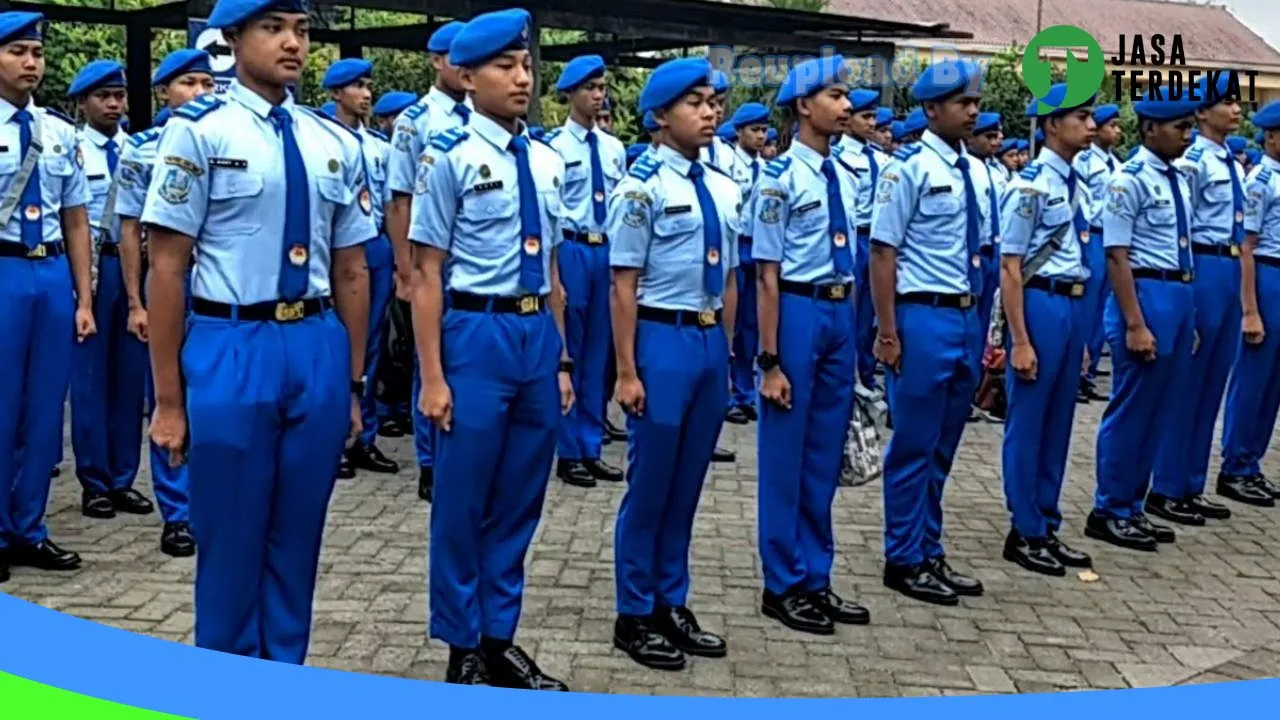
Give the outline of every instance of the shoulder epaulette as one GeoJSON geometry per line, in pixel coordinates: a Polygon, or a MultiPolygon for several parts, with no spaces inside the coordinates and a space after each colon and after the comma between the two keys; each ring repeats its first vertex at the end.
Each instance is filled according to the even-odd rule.
{"type": "Polygon", "coordinates": [[[455,127],[437,133],[431,136],[429,141],[431,146],[443,152],[447,152],[453,149],[469,136],[468,131],[461,127],[455,127]]]}
{"type": "Polygon", "coordinates": [[[533,141],[539,142],[551,149],[559,155],[559,151],[554,148],[551,144],[551,138],[546,135],[541,135],[539,136],[530,136],[533,141]]]}
{"type": "Polygon", "coordinates": [[[556,128],[542,133],[540,139],[548,144],[562,133],[562,128],[556,128]]]}
{"type": "Polygon", "coordinates": [[[413,104],[409,109],[405,110],[403,114],[406,119],[412,121],[427,112],[428,108],[427,104],[423,102],[413,104]]]}
{"type": "Polygon", "coordinates": [[[638,158],[632,165],[628,173],[631,176],[641,180],[646,181],[656,174],[662,164],[662,160],[651,153],[645,153],[638,158]]]}
{"type": "Polygon", "coordinates": [[[44,110],[47,115],[54,117],[74,126],[75,122],[69,117],[54,108],[45,107],[44,110]]]}
{"type": "Polygon", "coordinates": [[[387,135],[380,130],[375,128],[368,128],[369,132],[375,137],[385,142],[389,142],[387,135]]]}
{"type": "Polygon", "coordinates": [[[900,161],[904,161],[918,153],[923,149],[921,144],[913,143],[899,148],[893,153],[893,157],[900,161]]]}
{"type": "Polygon", "coordinates": [[[140,147],[144,144],[158,137],[162,128],[152,127],[129,137],[128,142],[134,147],[140,147]]]}
{"type": "Polygon", "coordinates": [[[780,177],[783,172],[790,166],[792,159],[788,156],[784,156],[773,159],[766,164],[763,170],[764,174],[775,179],[780,177]]]}
{"type": "Polygon", "coordinates": [[[1136,160],[1134,161],[1126,162],[1121,169],[1124,172],[1131,175],[1136,175],[1144,168],[1144,162],[1140,160],[1136,160]]]}
{"type": "Polygon", "coordinates": [[[224,104],[223,100],[212,94],[207,94],[198,97],[186,103],[173,112],[174,115],[192,121],[197,120],[224,104]]]}
{"type": "Polygon", "coordinates": [[[1202,145],[1193,147],[1185,153],[1185,159],[1191,162],[1198,162],[1204,154],[1204,148],[1202,145]]]}
{"type": "Polygon", "coordinates": [[[1272,173],[1271,169],[1266,167],[1261,167],[1256,177],[1256,181],[1266,184],[1269,183],[1272,173]]]}
{"type": "Polygon", "coordinates": [[[1019,172],[1019,177],[1028,180],[1035,180],[1041,173],[1043,166],[1037,163],[1034,163],[1029,165],[1019,172]]]}

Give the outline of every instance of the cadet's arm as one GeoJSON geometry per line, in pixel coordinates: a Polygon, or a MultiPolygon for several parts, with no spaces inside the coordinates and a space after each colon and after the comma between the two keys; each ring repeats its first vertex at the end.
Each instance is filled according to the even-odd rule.
{"type": "Polygon", "coordinates": [[[758,326],[761,352],[773,355],[778,355],[778,340],[777,336],[779,313],[779,263],[757,260],[757,304],[758,326]]]}
{"type": "Polygon", "coordinates": [[[1015,255],[1004,255],[1001,260],[1001,283],[1000,287],[1003,309],[1013,345],[1029,345],[1029,335],[1026,328],[1024,306],[1023,271],[1023,257],[1015,255]]]}
{"type": "Polygon", "coordinates": [[[1256,289],[1256,263],[1254,254],[1259,242],[1257,233],[1247,233],[1241,247],[1241,293],[1242,311],[1245,316],[1256,316],[1259,312],[1256,289]]]}
{"type": "Polygon", "coordinates": [[[412,320],[415,342],[420,360],[420,371],[423,382],[444,382],[441,352],[441,322],[443,306],[443,279],[442,268],[448,253],[441,249],[423,245],[417,247],[412,254],[414,274],[411,284],[412,320]]]}
{"type": "Polygon", "coordinates": [[[1135,283],[1129,259],[1129,249],[1125,247],[1111,247],[1106,250],[1109,277],[1117,302],[1125,320],[1127,330],[1136,330],[1147,326],[1137,297],[1135,283]]]}
{"type": "Polygon", "coordinates": [[[408,237],[408,232],[410,223],[411,195],[393,191],[391,200],[385,204],[385,227],[393,246],[395,271],[402,283],[410,283],[414,264],[408,237]]]}
{"type": "Polygon", "coordinates": [[[149,342],[157,405],[182,408],[185,404],[179,357],[184,338],[185,302],[184,279],[194,246],[194,238],[155,225],[148,227],[150,264],[147,292],[149,300],[149,342]]]}
{"type": "Polygon", "coordinates": [[[614,267],[612,273],[611,311],[616,359],[616,373],[619,378],[633,378],[637,376],[635,357],[635,338],[637,323],[637,291],[639,270],[635,268],[614,267]]]}
{"type": "Polygon", "coordinates": [[[897,250],[893,247],[872,242],[869,277],[871,288],[871,295],[875,311],[880,338],[897,338],[896,317],[896,290],[897,250]]]}
{"type": "Polygon", "coordinates": [[[121,216],[121,235],[119,243],[120,259],[129,309],[134,310],[143,308],[142,293],[142,264],[141,259],[142,227],[137,218],[121,216]]]}
{"type": "Polygon", "coordinates": [[[332,270],[332,280],[335,306],[349,336],[352,380],[363,379],[369,314],[369,277],[364,245],[356,245],[335,249],[332,270]]]}
{"type": "Polygon", "coordinates": [[[92,252],[87,206],[81,205],[76,207],[64,208],[61,213],[61,225],[72,269],[74,285],[77,298],[78,309],[88,310],[92,307],[92,252]]]}
{"type": "Polygon", "coordinates": [[[565,290],[561,282],[558,269],[558,248],[553,248],[551,252],[550,265],[551,278],[550,285],[551,289],[549,301],[555,323],[562,340],[562,351],[560,357],[562,361],[569,360],[567,349],[568,345],[565,333],[565,309],[567,301],[565,290]]]}
{"type": "Polygon", "coordinates": [[[737,313],[738,299],[738,290],[736,284],[736,273],[730,271],[727,276],[723,302],[722,320],[729,347],[733,347],[733,335],[737,313]]]}

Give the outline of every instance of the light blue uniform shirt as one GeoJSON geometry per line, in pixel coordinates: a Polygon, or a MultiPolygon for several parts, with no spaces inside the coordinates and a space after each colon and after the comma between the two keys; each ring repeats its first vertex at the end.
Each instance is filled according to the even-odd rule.
{"type": "MultiPolygon", "coordinates": [[[[444,270],[444,290],[492,296],[519,296],[527,293],[519,284],[521,256],[525,249],[522,234],[516,157],[509,148],[513,135],[493,121],[476,112],[467,127],[439,133],[428,143],[419,163],[408,236],[409,241],[447,251],[448,257],[444,270]]],[[[552,249],[560,243],[564,211],[561,198],[565,163],[549,145],[529,139],[529,157],[541,218],[541,253],[544,283],[538,292],[545,295],[550,291],[552,249]]]]}
{"type": "Polygon", "coordinates": [[[700,150],[700,161],[713,165],[731,178],[736,177],[735,171],[736,157],[734,146],[718,137],[713,137],[711,143],[700,150]]]}
{"type": "MultiPolygon", "coordinates": [[[[956,163],[960,155],[930,130],[925,130],[920,141],[899,149],[881,175],[876,193],[871,232],[871,240],[897,249],[897,293],[926,292],[953,294],[971,293],[968,276],[970,267],[981,260],[970,255],[967,242],[966,197],[964,179],[956,163]]],[[[988,189],[988,176],[979,159],[966,153],[977,201],[980,244],[990,244],[991,211],[988,189]]]]}
{"type": "MultiPolygon", "coordinates": [[[[1061,156],[1047,148],[1042,148],[1036,160],[1011,181],[1002,200],[1001,234],[1002,238],[1001,253],[1006,256],[1017,256],[1026,261],[1037,255],[1063,226],[1068,226],[1059,247],[1037,271],[1036,275],[1055,279],[1076,281],[1089,279],[1090,271],[1083,266],[1083,243],[1089,238],[1080,238],[1073,225],[1074,207],[1066,180],[1074,170],[1061,156]]],[[[1082,202],[1087,190],[1082,181],[1077,180],[1076,202],[1082,202]]]]}
{"type": "Polygon", "coordinates": [[[120,158],[117,196],[116,201],[116,213],[118,217],[140,218],[142,216],[147,194],[153,175],[153,170],[163,126],[149,128],[131,136],[125,145],[120,158]]]}
{"type": "Polygon", "coordinates": [[[360,143],[364,164],[363,170],[368,173],[368,182],[373,221],[376,229],[382,233],[385,210],[384,204],[391,198],[387,180],[390,144],[375,134],[366,125],[361,125],[354,133],[360,143]]]}
{"type": "Polygon", "coordinates": [[[850,215],[850,221],[855,231],[860,227],[866,227],[871,224],[875,191],[872,181],[871,161],[873,157],[876,163],[877,174],[883,171],[887,164],[888,158],[872,149],[860,139],[852,136],[844,136],[835,148],[837,157],[844,163],[841,169],[851,173],[856,195],[853,205],[857,208],[855,215],[850,215]],[[868,149],[872,155],[868,156],[868,149]]]}
{"type": "MultiPolygon", "coordinates": [[[[853,275],[839,275],[835,271],[828,199],[828,181],[820,169],[826,157],[797,140],[786,152],[768,163],[762,172],[755,192],[751,223],[753,260],[780,263],[780,279],[798,282],[825,284],[848,282],[853,275]]],[[[854,216],[856,191],[852,174],[840,166],[832,157],[849,227],[845,238],[855,264],[857,256],[854,216]]]]}
{"type": "MultiPolygon", "coordinates": [[[[195,239],[196,263],[192,279],[192,297],[229,304],[246,305],[279,300],[278,279],[283,253],[286,198],[284,143],[268,115],[273,105],[256,93],[233,80],[225,94],[199,97],[173,113],[162,134],[141,220],[144,224],[162,226],[195,239]]],[[[282,104],[292,118],[292,127],[307,170],[310,213],[309,279],[306,299],[330,295],[331,250],[359,245],[376,236],[371,211],[364,210],[356,198],[365,187],[358,142],[348,130],[333,120],[299,107],[289,95],[282,104]]]]}
{"type": "MultiPolygon", "coordinates": [[[[432,134],[464,125],[464,117],[456,109],[459,104],[440,89],[433,87],[419,101],[402,112],[397,118],[392,135],[387,181],[391,193],[413,194],[419,161],[427,140],[432,134]]],[[[469,97],[460,103],[471,109],[469,97]]]]}
{"type": "MultiPolygon", "coordinates": [[[[1164,172],[1169,166],[1144,146],[1140,146],[1135,155],[1112,176],[1107,203],[1100,216],[1103,229],[1104,248],[1127,247],[1132,268],[1179,271],[1179,244],[1188,240],[1179,236],[1176,211],[1170,183],[1164,172]]],[[[1176,172],[1177,186],[1182,194],[1189,220],[1190,208],[1186,173],[1176,172]]]]}
{"type": "Polygon", "coordinates": [[[1099,226],[1099,216],[1106,204],[1111,175],[1123,163],[1111,153],[1092,143],[1089,147],[1078,153],[1073,162],[1073,167],[1088,188],[1089,194],[1087,203],[1081,206],[1087,221],[1094,227],[1099,226]]]}
{"type": "MultiPolygon", "coordinates": [[[[41,194],[42,243],[62,242],[61,210],[88,205],[90,200],[83,160],[74,124],[29,101],[25,109],[39,120],[43,148],[38,162],[41,194]]],[[[0,97],[0,147],[5,148],[0,153],[0,199],[7,197],[14,179],[22,164],[20,126],[13,118],[18,108],[0,97]]],[[[8,221],[0,230],[0,242],[22,243],[20,223],[26,209],[20,201],[8,221]]]]}
{"type": "Polygon", "coordinates": [[[1200,133],[1179,161],[1175,161],[1174,165],[1186,174],[1189,184],[1191,223],[1191,240],[1195,243],[1218,245],[1231,244],[1235,217],[1232,183],[1228,163],[1233,163],[1242,186],[1245,176],[1243,168],[1226,147],[1218,144],[1200,133]]]}
{"type": "Polygon", "coordinates": [[[990,177],[996,188],[996,193],[998,198],[1003,197],[1004,192],[1012,180],[1012,175],[1007,168],[997,159],[993,157],[989,157],[984,160],[984,164],[988,170],[990,177]]]}
{"type": "MultiPolygon", "coordinates": [[[[637,160],[611,197],[609,206],[610,262],[613,267],[639,269],[637,300],[639,304],[654,308],[695,311],[722,308],[722,297],[707,297],[703,283],[705,245],[704,220],[689,172],[692,162],[667,145],[661,145],[637,160]]],[[[738,265],[737,239],[740,232],[740,190],[731,178],[704,164],[704,183],[715,205],[721,232],[720,263],[727,281],[728,273],[738,265]]]]}
{"type": "Polygon", "coordinates": [[[1260,163],[1249,174],[1246,185],[1244,226],[1247,233],[1258,234],[1258,245],[1254,254],[1280,259],[1280,163],[1268,156],[1264,156],[1260,163]]]}
{"type": "MultiPolygon", "coordinates": [[[[745,208],[765,163],[760,157],[754,157],[740,146],[735,144],[733,147],[735,158],[732,177],[740,188],[742,200],[745,208]]],[[[749,226],[743,229],[749,230],[749,226]]]]}
{"type": "Polygon", "coordinates": [[[552,131],[545,140],[563,159],[565,173],[562,198],[565,209],[564,229],[577,233],[606,232],[605,224],[595,222],[592,187],[591,153],[587,138],[589,134],[596,136],[603,177],[603,201],[607,204],[609,197],[626,172],[626,149],[616,138],[597,127],[588,130],[570,118],[563,127],[552,131]]]}
{"type": "Polygon", "coordinates": [[[110,139],[116,143],[117,163],[122,156],[129,137],[125,132],[118,130],[114,137],[109,138],[87,124],[79,131],[80,145],[84,160],[84,169],[91,197],[88,207],[88,214],[93,237],[104,242],[116,243],[119,238],[118,212],[111,228],[103,229],[101,222],[113,179],[109,167],[107,152],[107,144],[110,139]]]}

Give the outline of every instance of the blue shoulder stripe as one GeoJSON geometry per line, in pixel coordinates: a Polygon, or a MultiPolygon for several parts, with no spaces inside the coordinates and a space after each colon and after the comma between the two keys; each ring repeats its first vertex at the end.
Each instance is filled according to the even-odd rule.
{"type": "Polygon", "coordinates": [[[1034,163],[1024,168],[1019,174],[1022,179],[1033,180],[1037,178],[1041,172],[1043,166],[1037,163],[1034,163]]]}
{"type": "Polygon", "coordinates": [[[1198,162],[1202,157],[1204,150],[1204,146],[1196,146],[1187,151],[1185,155],[1186,159],[1192,162],[1198,162]]]}
{"type": "Polygon", "coordinates": [[[770,161],[763,169],[764,174],[775,179],[780,177],[783,172],[789,167],[792,161],[791,156],[783,156],[770,161]]]}
{"type": "Polygon", "coordinates": [[[140,147],[150,141],[158,137],[160,133],[161,129],[156,127],[152,127],[129,137],[128,142],[135,147],[140,147]]]}
{"type": "Polygon", "coordinates": [[[1122,171],[1128,174],[1136,175],[1143,169],[1144,165],[1142,160],[1128,162],[1122,167],[1122,171]]]}
{"type": "Polygon", "coordinates": [[[427,103],[418,102],[413,105],[403,113],[406,118],[411,121],[426,113],[428,109],[427,103]]]}
{"type": "Polygon", "coordinates": [[[631,167],[628,174],[633,177],[645,181],[654,176],[662,165],[662,160],[658,158],[652,153],[646,153],[637,159],[631,167]]]}
{"type": "Polygon", "coordinates": [[[922,150],[922,146],[918,143],[913,143],[900,147],[894,152],[893,157],[903,162],[918,153],[922,150]]]}
{"type": "Polygon", "coordinates": [[[1262,183],[1268,183],[1272,175],[1272,171],[1266,167],[1262,167],[1259,172],[1255,180],[1262,183]]]}
{"type": "Polygon", "coordinates": [[[194,121],[199,119],[225,103],[214,94],[207,94],[198,97],[188,102],[177,109],[173,114],[179,117],[194,121]]]}
{"type": "Polygon", "coordinates": [[[468,131],[460,127],[455,127],[435,134],[431,136],[430,141],[431,146],[443,152],[448,152],[457,146],[470,135],[468,131]]]}

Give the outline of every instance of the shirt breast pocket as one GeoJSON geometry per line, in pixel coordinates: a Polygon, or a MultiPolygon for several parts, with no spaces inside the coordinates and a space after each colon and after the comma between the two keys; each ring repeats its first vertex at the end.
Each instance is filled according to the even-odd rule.
{"type": "Polygon", "coordinates": [[[323,216],[327,224],[331,223],[340,208],[348,206],[354,201],[355,191],[339,178],[322,178],[317,181],[317,194],[329,205],[323,216]]]}
{"type": "MultiPolygon", "coordinates": [[[[958,222],[960,237],[963,241],[967,223],[959,196],[952,193],[937,193],[921,196],[918,206],[921,218],[929,227],[920,236],[921,244],[934,247],[950,247],[957,238],[948,231],[951,226],[958,222]]],[[[979,208],[979,222],[981,225],[981,212],[979,208]]]]}
{"type": "Polygon", "coordinates": [[[1043,211],[1042,218],[1043,224],[1048,227],[1054,228],[1071,221],[1071,209],[1068,203],[1064,202],[1052,207],[1048,207],[1043,211]]]}
{"type": "Polygon", "coordinates": [[[453,242],[455,250],[470,257],[486,259],[500,258],[509,251],[513,243],[522,243],[520,236],[519,205],[518,192],[514,189],[509,191],[495,190],[464,196],[459,214],[459,224],[453,242]]]}
{"type": "Polygon", "coordinates": [[[262,174],[240,170],[224,170],[214,169],[209,179],[209,200],[208,217],[205,227],[206,232],[216,235],[241,234],[255,232],[263,226],[262,216],[267,213],[283,212],[283,208],[262,208],[257,200],[263,194],[264,180],[262,174]]]}
{"type": "Polygon", "coordinates": [[[0,186],[7,188],[10,184],[9,180],[17,173],[20,166],[20,158],[15,154],[8,154],[0,155],[0,186]]]}
{"type": "Polygon", "coordinates": [[[701,250],[703,243],[701,231],[701,220],[693,211],[670,215],[659,215],[653,222],[653,240],[654,250],[671,261],[682,262],[701,258],[701,250]]]}
{"type": "Polygon", "coordinates": [[[828,222],[828,214],[825,208],[825,204],[819,201],[802,203],[790,210],[790,226],[794,234],[802,237],[811,235],[825,228],[828,222]]]}
{"type": "Polygon", "coordinates": [[[1230,179],[1213,181],[1206,185],[1202,191],[1201,195],[1205,202],[1209,204],[1224,204],[1232,201],[1232,193],[1230,179]]]}
{"type": "Polygon", "coordinates": [[[586,162],[580,162],[570,166],[566,164],[565,175],[565,185],[573,185],[588,179],[589,175],[589,169],[586,162]]]}
{"type": "Polygon", "coordinates": [[[1147,209],[1144,213],[1144,219],[1149,226],[1163,228],[1176,224],[1176,214],[1174,208],[1167,206],[1156,206],[1147,209]]]}

